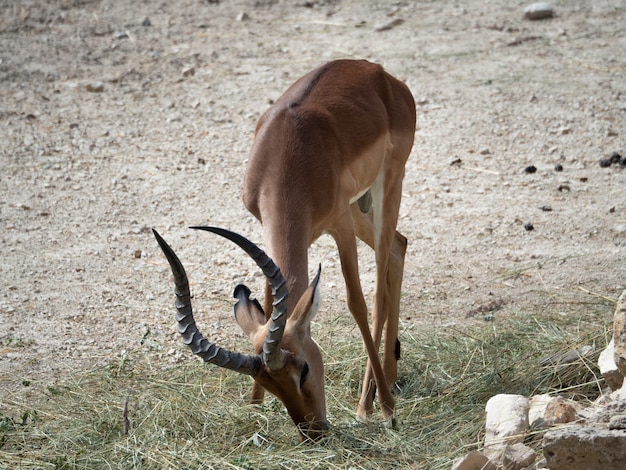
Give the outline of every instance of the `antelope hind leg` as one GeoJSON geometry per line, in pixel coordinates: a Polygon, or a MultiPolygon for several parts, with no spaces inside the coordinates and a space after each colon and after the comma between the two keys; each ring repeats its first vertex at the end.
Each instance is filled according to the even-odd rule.
{"type": "Polygon", "coordinates": [[[405,254],[407,246],[407,239],[403,235],[396,231],[394,241],[390,255],[389,268],[387,275],[387,279],[385,303],[384,307],[387,311],[387,315],[385,331],[385,342],[383,358],[383,367],[388,385],[392,388],[397,378],[397,362],[400,358],[400,343],[398,337],[400,303],[403,275],[405,254]]]}

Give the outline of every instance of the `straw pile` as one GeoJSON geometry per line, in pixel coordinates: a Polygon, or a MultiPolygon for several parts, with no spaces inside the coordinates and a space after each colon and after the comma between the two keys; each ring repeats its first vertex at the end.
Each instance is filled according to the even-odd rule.
{"type": "Polygon", "coordinates": [[[443,327],[438,331],[405,330],[402,334],[403,351],[397,387],[397,429],[385,429],[378,420],[379,412],[369,424],[356,423],[354,419],[365,356],[360,342],[344,336],[316,334],[325,357],[328,417],[332,424],[328,437],[316,444],[300,444],[295,429],[281,403],[269,395],[263,407],[245,404],[251,379],[195,361],[190,355],[181,364],[165,366],[142,346],[120,358],[118,362],[68,378],[57,384],[23,384],[33,389],[31,394],[8,395],[0,399],[0,468],[83,469],[116,468],[159,469],[168,468],[211,469],[303,468],[348,469],[391,468],[450,469],[452,460],[477,447],[482,437],[485,402],[496,393],[519,393],[527,396],[559,390],[578,400],[594,399],[600,392],[602,381],[596,369],[597,356],[607,343],[607,326],[599,319],[592,323],[571,325],[558,318],[548,320],[529,316],[511,319],[500,319],[470,328],[443,327]],[[544,360],[584,345],[595,345],[595,352],[568,365],[544,360]]]}

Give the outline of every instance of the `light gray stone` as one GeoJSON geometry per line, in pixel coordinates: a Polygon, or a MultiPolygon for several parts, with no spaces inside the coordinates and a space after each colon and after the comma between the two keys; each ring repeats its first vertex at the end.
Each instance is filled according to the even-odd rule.
{"type": "Polygon", "coordinates": [[[618,400],[610,401],[603,406],[597,408],[590,416],[587,421],[594,424],[609,424],[611,417],[615,415],[626,414],[626,401],[618,400]]]}
{"type": "Polygon", "coordinates": [[[504,470],[520,470],[527,467],[535,462],[537,453],[531,448],[523,444],[519,443],[507,447],[500,459],[501,465],[504,470]]]}
{"type": "Polygon", "coordinates": [[[590,354],[594,351],[594,347],[589,345],[585,345],[580,347],[575,350],[571,350],[567,352],[561,353],[554,355],[541,358],[540,364],[543,366],[552,365],[560,365],[571,364],[580,361],[580,359],[590,354]]]}
{"type": "Polygon", "coordinates": [[[549,3],[543,2],[538,2],[532,4],[528,6],[524,9],[524,14],[525,18],[532,20],[537,20],[554,17],[554,11],[552,7],[549,3]]]}
{"type": "Polygon", "coordinates": [[[489,399],[486,405],[486,419],[485,448],[497,448],[522,442],[526,433],[529,428],[528,418],[529,402],[527,398],[521,395],[499,394],[489,399]]]}
{"type": "Polygon", "coordinates": [[[612,416],[611,415],[609,422],[609,426],[608,426],[610,430],[626,430],[626,414],[620,414],[612,416]]]}
{"type": "Polygon", "coordinates": [[[612,401],[626,401],[626,380],[622,385],[622,387],[617,390],[612,392],[609,396],[612,401]]]}
{"type": "Polygon", "coordinates": [[[608,385],[613,391],[618,389],[623,385],[624,377],[617,367],[614,356],[615,352],[614,343],[614,339],[612,339],[606,349],[602,351],[598,359],[598,365],[600,372],[608,385]]]}
{"type": "Polygon", "coordinates": [[[543,439],[543,452],[549,470],[589,470],[593,469],[612,470],[624,470],[626,466],[626,431],[620,430],[609,430],[603,427],[593,426],[572,425],[567,427],[546,432],[543,439]]]}
{"type": "Polygon", "coordinates": [[[533,430],[537,429],[541,429],[545,427],[545,423],[544,416],[546,408],[548,404],[552,398],[549,394],[534,395],[529,401],[529,427],[533,430]]]}

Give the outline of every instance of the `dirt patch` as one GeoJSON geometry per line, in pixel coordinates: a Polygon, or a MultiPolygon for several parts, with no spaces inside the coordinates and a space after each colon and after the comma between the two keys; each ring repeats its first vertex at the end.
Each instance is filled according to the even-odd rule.
{"type": "MultiPolygon", "coordinates": [[[[245,1],[117,2],[60,0],[4,2],[0,28],[0,250],[0,384],[18,394],[77,370],[106,364],[149,337],[157,355],[175,358],[182,347],[173,327],[171,287],[166,264],[149,230],[156,226],[178,252],[190,273],[200,320],[209,336],[228,347],[243,349],[248,346],[231,319],[231,288],[243,279],[260,297],[263,283],[254,266],[226,242],[185,228],[189,225],[209,223],[234,229],[261,243],[260,225],[244,209],[240,199],[243,171],[257,118],[295,79],[326,60],[342,57],[364,58],[381,63],[411,88],[418,103],[418,126],[413,153],[407,166],[399,229],[409,238],[402,308],[402,329],[435,328],[510,315],[570,315],[573,328],[598,315],[610,320],[614,309],[596,295],[614,299],[626,286],[626,167],[601,167],[598,160],[626,150],[626,61],[626,9],[622,2],[555,2],[556,18],[532,22],[523,19],[522,7],[510,2],[481,2],[245,1]]],[[[323,330],[325,320],[346,312],[342,280],[332,240],[322,237],[311,250],[311,261],[323,263],[324,302],[316,328],[323,330]]],[[[374,282],[373,257],[364,248],[361,272],[365,289],[371,294],[374,282]]]]}

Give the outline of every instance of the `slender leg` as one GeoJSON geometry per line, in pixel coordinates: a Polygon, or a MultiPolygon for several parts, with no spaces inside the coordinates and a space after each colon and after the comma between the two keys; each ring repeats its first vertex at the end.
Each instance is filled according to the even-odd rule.
{"type": "Polygon", "coordinates": [[[368,369],[375,380],[370,380],[364,386],[364,392],[356,414],[362,419],[366,419],[372,410],[372,402],[363,401],[363,397],[368,395],[367,390],[374,390],[374,382],[378,392],[382,411],[385,418],[392,418],[394,408],[394,400],[386,381],[378,355],[378,351],[371,334],[368,322],[368,311],[362,291],[358,271],[358,260],[355,235],[351,217],[346,215],[337,231],[332,234],[337,244],[343,273],[346,284],[348,306],[360,330],[368,355],[368,369]]]}
{"type": "MultiPolygon", "coordinates": [[[[250,397],[250,404],[263,404],[265,391],[264,387],[255,381],[253,384],[250,397]]],[[[271,287],[267,281],[265,287],[264,301],[263,305],[266,318],[268,320],[273,310],[273,304],[272,306],[273,299],[271,287]]]]}
{"type": "MultiPolygon", "coordinates": [[[[373,339],[377,349],[380,344],[383,328],[385,331],[385,344],[383,358],[383,369],[388,386],[392,387],[397,378],[398,342],[399,306],[400,305],[401,289],[407,240],[403,235],[396,231],[391,247],[385,280],[382,302],[375,301],[381,310],[379,315],[373,314],[372,331],[373,339]]],[[[373,249],[375,245],[375,236],[371,210],[368,214],[364,214],[354,205],[352,209],[352,213],[356,235],[373,249]]],[[[368,366],[365,373],[361,402],[364,408],[371,411],[376,390],[372,379],[372,371],[368,360],[368,366]]],[[[382,295],[377,292],[377,299],[382,295]]]]}
{"type": "MultiPolygon", "coordinates": [[[[355,231],[357,236],[369,246],[373,249],[375,248],[375,239],[374,226],[372,220],[372,210],[369,210],[367,214],[364,214],[357,205],[352,205],[352,214],[355,231]]],[[[361,397],[359,404],[359,409],[363,411],[364,415],[359,412],[359,418],[365,418],[371,414],[373,410],[373,403],[376,390],[376,386],[372,371],[372,364],[370,358],[368,359],[363,381],[361,397]]],[[[377,353],[378,359],[378,350],[380,343],[383,324],[380,323],[375,311],[374,310],[372,324],[372,337],[377,353]]],[[[377,293],[379,286],[377,278],[377,293]]],[[[377,305],[376,298],[374,304],[377,305]]]]}
{"type": "Polygon", "coordinates": [[[407,239],[400,233],[396,232],[393,246],[391,251],[387,276],[387,282],[385,306],[388,312],[385,333],[385,344],[383,358],[383,367],[388,384],[392,388],[397,378],[397,362],[400,353],[398,335],[400,303],[404,266],[404,261],[407,245],[407,239]]]}
{"type": "Polygon", "coordinates": [[[253,404],[262,404],[264,400],[264,398],[265,390],[263,386],[258,383],[259,382],[254,381],[252,387],[250,398],[250,403],[253,404]]]}

